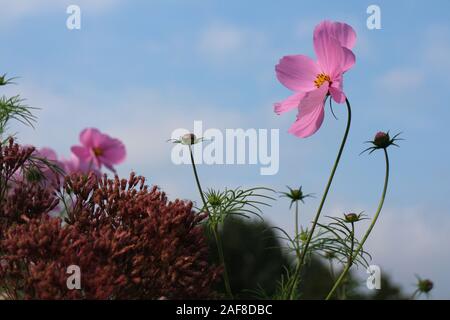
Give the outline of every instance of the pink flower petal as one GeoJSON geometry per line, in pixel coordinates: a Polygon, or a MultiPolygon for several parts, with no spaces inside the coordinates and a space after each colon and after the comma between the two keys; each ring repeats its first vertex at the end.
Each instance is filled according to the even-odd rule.
{"type": "Polygon", "coordinates": [[[77,157],[83,162],[88,162],[92,161],[92,155],[90,151],[90,149],[80,146],[72,146],[71,149],[72,153],[77,157]]]}
{"type": "Polygon", "coordinates": [[[322,85],[319,89],[309,92],[305,96],[301,101],[299,109],[299,113],[297,117],[297,121],[292,125],[288,132],[295,135],[299,137],[305,138],[310,136],[318,130],[322,124],[324,117],[324,108],[323,108],[325,100],[328,90],[328,86],[322,85]]]}
{"type": "Polygon", "coordinates": [[[107,168],[111,171],[115,173],[116,171],[112,164],[107,161],[107,159],[103,159],[102,163],[104,164],[106,168],[107,168]]]}
{"type": "Polygon", "coordinates": [[[343,71],[344,56],[344,52],[342,47],[338,41],[334,38],[331,37],[324,31],[318,33],[314,40],[314,47],[316,54],[318,58],[318,63],[324,73],[328,75],[332,78],[338,77],[343,71]]]}
{"type": "Polygon", "coordinates": [[[105,148],[101,157],[108,160],[106,161],[113,164],[118,164],[124,161],[126,157],[126,151],[125,147],[120,141],[116,140],[114,144],[107,148],[105,148]]]}
{"type": "Polygon", "coordinates": [[[348,71],[354,65],[356,61],[356,58],[353,52],[350,50],[344,47],[343,46],[344,60],[343,58],[342,71],[344,72],[348,71]]]}
{"type": "Polygon", "coordinates": [[[324,110],[323,105],[317,107],[314,111],[307,115],[303,117],[298,118],[294,124],[289,128],[288,132],[298,137],[302,138],[306,138],[314,134],[321,126],[323,122],[324,118],[324,110]]]}
{"type": "Polygon", "coordinates": [[[295,108],[298,108],[301,100],[302,100],[305,95],[306,94],[301,92],[299,93],[295,93],[295,94],[280,102],[274,104],[274,111],[279,115],[282,113],[289,111],[295,108]]]}
{"type": "Polygon", "coordinates": [[[53,149],[44,147],[35,151],[34,154],[38,157],[40,157],[46,159],[50,161],[57,161],[58,158],[56,153],[53,149]]]}
{"type": "Polygon", "coordinates": [[[289,56],[286,56],[281,59],[278,65],[276,65],[276,74],[279,81],[288,88],[294,91],[300,91],[307,92],[313,90],[315,87],[314,81],[320,72],[317,63],[308,57],[303,55],[293,55],[289,56]]]}
{"type": "Polygon", "coordinates": [[[330,93],[334,101],[335,101],[338,103],[344,103],[346,99],[346,97],[343,91],[340,89],[336,87],[330,87],[329,90],[330,93]]]}
{"type": "Polygon", "coordinates": [[[94,147],[94,139],[100,135],[101,135],[100,131],[98,129],[92,128],[86,128],[88,129],[84,129],[80,134],[80,138],[79,138],[82,145],[88,148],[90,148],[94,147]]]}
{"type": "Polygon", "coordinates": [[[324,84],[319,88],[313,91],[307,93],[303,99],[301,101],[299,107],[299,112],[298,117],[300,117],[308,114],[312,112],[319,106],[323,106],[326,96],[328,92],[328,85],[324,84]]]}
{"type": "Polygon", "coordinates": [[[354,46],[356,42],[356,37],[357,39],[356,33],[353,28],[349,25],[344,23],[328,21],[324,21],[317,25],[314,31],[314,38],[318,37],[318,34],[325,31],[328,35],[333,37],[339,41],[340,45],[346,48],[351,50],[354,46]]]}

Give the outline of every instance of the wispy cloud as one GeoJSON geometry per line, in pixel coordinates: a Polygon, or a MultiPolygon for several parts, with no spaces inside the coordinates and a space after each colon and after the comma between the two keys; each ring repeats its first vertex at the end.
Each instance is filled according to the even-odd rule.
{"type": "MultiPolygon", "coordinates": [[[[173,130],[180,128],[192,130],[195,119],[204,122],[204,130],[211,128],[243,127],[246,120],[251,121],[249,115],[243,116],[236,114],[231,110],[202,99],[189,92],[179,90],[177,94],[166,95],[162,92],[149,88],[122,92],[114,96],[113,102],[107,102],[88,93],[80,95],[81,97],[59,94],[48,88],[37,87],[30,85],[21,85],[20,90],[22,95],[27,98],[28,104],[42,108],[37,113],[39,119],[35,129],[14,126],[12,129],[19,131],[21,140],[40,147],[47,146],[53,146],[61,154],[67,156],[71,145],[77,143],[78,133],[86,127],[96,126],[112,135],[120,138],[126,144],[128,153],[127,165],[137,168],[159,168],[170,164],[170,156],[171,144],[167,142],[173,130]],[[107,104],[107,108],[94,106],[107,104]],[[62,136],[55,133],[64,132],[62,136]]],[[[14,94],[17,88],[13,91],[8,90],[6,94],[14,94]]]]}
{"type": "Polygon", "coordinates": [[[450,54],[450,27],[441,25],[434,25],[429,28],[426,33],[424,47],[425,45],[424,52],[425,61],[427,65],[432,67],[436,70],[439,70],[447,75],[450,68],[450,62],[449,58],[450,54]]]}
{"type": "MultiPolygon", "coordinates": [[[[382,272],[392,277],[395,281],[403,284],[403,288],[406,293],[414,291],[415,274],[432,279],[436,285],[432,296],[443,298],[450,298],[447,289],[450,285],[450,281],[447,271],[450,267],[450,253],[442,249],[442,245],[450,242],[450,236],[448,232],[450,228],[450,217],[444,212],[434,212],[431,216],[428,212],[433,209],[419,205],[407,207],[397,207],[388,205],[383,210],[375,227],[365,245],[365,250],[371,254],[373,258],[369,263],[380,266],[382,272]]],[[[333,205],[330,216],[341,216],[349,206],[337,203],[333,205]]],[[[371,220],[364,220],[356,225],[357,237],[361,238],[369,225],[371,220]]],[[[350,206],[356,213],[368,208],[364,204],[356,202],[350,206]]],[[[364,269],[360,269],[355,272],[362,278],[368,277],[364,269]]],[[[371,219],[374,208],[366,212],[371,219]]],[[[322,218],[323,222],[327,218],[322,218]]]]}
{"type": "Polygon", "coordinates": [[[398,69],[389,70],[378,79],[379,84],[382,88],[392,92],[398,92],[402,93],[406,91],[410,91],[415,90],[420,87],[423,83],[424,79],[424,75],[419,69],[409,68],[396,68],[398,69]]]}
{"type": "Polygon", "coordinates": [[[253,57],[260,51],[265,44],[265,39],[264,35],[254,30],[229,24],[219,23],[213,23],[210,25],[206,26],[199,36],[198,45],[199,52],[205,56],[208,60],[216,62],[223,62],[237,59],[241,60],[253,57]]]}
{"type": "Polygon", "coordinates": [[[450,280],[447,273],[450,268],[450,254],[442,246],[450,242],[450,236],[448,232],[450,228],[450,217],[444,212],[436,212],[432,218],[428,213],[431,209],[422,207],[402,208],[391,207],[384,209],[379,225],[374,229],[373,236],[367,246],[376,258],[373,263],[378,263],[389,271],[393,273],[394,277],[404,283],[411,283],[408,292],[413,289],[412,284],[416,281],[415,274],[432,279],[435,283],[435,295],[443,298],[450,298],[447,289],[450,285],[450,280]]]}

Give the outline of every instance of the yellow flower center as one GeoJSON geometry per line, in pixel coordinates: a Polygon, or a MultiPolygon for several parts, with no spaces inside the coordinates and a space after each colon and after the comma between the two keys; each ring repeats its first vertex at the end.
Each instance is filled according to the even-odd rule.
{"type": "Polygon", "coordinates": [[[103,151],[102,149],[98,147],[94,147],[93,150],[94,155],[97,157],[98,157],[103,155],[103,151]]]}
{"type": "Polygon", "coordinates": [[[314,83],[317,88],[319,88],[326,82],[331,82],[331,80],[329,76],[323,73],[319,74],[318,74],[314,83]]]}

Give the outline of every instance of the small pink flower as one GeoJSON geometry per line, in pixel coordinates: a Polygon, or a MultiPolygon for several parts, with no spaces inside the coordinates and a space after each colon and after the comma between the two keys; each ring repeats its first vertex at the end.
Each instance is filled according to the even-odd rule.
{"type": "Polygon", "coordinates": [[[50,161],[57,162],[58,158],[56,153],[53,149],[45,147],[38,149],[32,154],[38,157],[46,159],[50,161]]]}
{"type": "Polygon", "coordinates": [[[100,169],[102,165],[115,172],[113,166],[124,161],[126,156],[126,150],[124,144],[119,140],[102,133],[98,129],[92,128],[87,128],[80,133],[80,138],[81,146],[73,146],[71,149],[72,153],[77,156],[81,163],[87,163],[91,169],[100,169]],[[93,164],[96,167],[92,167],[93,164]]]}
{"type": "Polygon", "coordinates": [[[58,159],[56,152],[52,149],[47,147],[43,147],[34,151],[32,155],[37,158],[44,159],[42,160],[48,161],[48,164],[40,163],[36,163],[37,166],[44,178],[48,182],[58,182],[62,177],[58,174],[58,169],[62,169],[63,165],[58,159]]]}
{"type": "Polygon", "coordinates": [[[94,172],[96,175],[101,176],[101,172],[97,169],[92,166],[89,165],[89,163],[83,162],[76,156],[72,155],[70,159],[64,159],[64,158],[60,161],[63,163],[66,174],[78,173],[87,174],[90,172],[94,172]]]}
{"type": "Polygon", "coordinates": [[[343,89],[343,74],[355,64],[355,56],[351,50],[356,42],[356,34],[350,25],[344,23],[325,21],[317,26],[314,31],[314,49],[317,56],[317,62],[304,55],[284,56],[276,67],[276,74],[279,81],[285,86],[296,93],[285,100],[274,105],[274,110],[278,114],[297,108],[299,112],[296,121],[289,130],[290,133],[303,138],[309,137],[319,129],[324,119],[324,104],[327,97],[331,95],[332,99],[338,103],[343,103],[346,99],[343,89]]]}

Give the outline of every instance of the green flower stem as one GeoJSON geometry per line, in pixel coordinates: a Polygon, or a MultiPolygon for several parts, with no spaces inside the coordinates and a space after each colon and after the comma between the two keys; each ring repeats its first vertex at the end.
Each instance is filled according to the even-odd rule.
{"type": "Polygon", "coordinates": [[[224,269],[223,274],[224,282],[226,291],[229,298],[229,299],[233,299],[233,296],[230,284],[230,280],[229,279],[224,257],[222,241],[220,235],[218,231],[217,224],[214,225],[213,231],[218,251],[219,257],[224,269]]]}
{"type": "Polygon", "coordinates": [[[209,215],[209,209],[208,211],[207,203],[202,190],[198,175],[194,159],[192,149],[192,148],[189,144],[189,147],[190,157],[194,174],[196,182],[204,207],[204,208],[209,215]]]}
{"type": "MultiPolygon", "coordinates": [[[[315,217],[312,224],[311,230],[309,233],[301,254],[300,260],[298,264],[294,273],[294,278],[297,279],[301,272],[309,245],[310,243],[321,213],[330,188],[336,171],[342,155],[348,136],[350,130],[351,122],[351,106],[347,98],[346,100],[346,104],[348,112],[348,116],[347,123],[344,135],[339,149],[338,154],[333,167],[327,184],[315,217]]],[[[295,295],[296,286],[294,284],[289,291],[291,291],[289,296],[293,299],[295,295]]]]}
{"type": "MultiPolygon", "coordinates": [[[[353,257],[354,247],[355,241],[354,243],[355,237],[355,231],[354,222],[351,222],[351,229],[350,240],[351,242],[350,253],[348,257],[347,264],[350,268],[352,265],[354,260],[353,257]]],[[[342,286],[342,299],[345,300],[346,298],[346,288],[347,286],[345,282],[344,282],[342,286]]]]}
{"type": "MultiPolygon", "coordinates": [[[[334,268],[333,259],[328,259],[329,266],[330,272],[331,281],[334,283],[336,280],[336,276],[334,268]]],[[[340,290],[338,290],[337,293],[340,298],[341,295],[340,290]]]]}
{"type": "Polygon", "coordinates": [[[420,291],[419,289],[416,289],[413,293],[410,299],[411,300],[415,300],[417,296],[420,291]]]}
{"type": "MultiPolygon", "coordinates": [[[[229,298],[233,300],[233,295],[231,289],[229,278],[225,262],[222,242],[218,228],[217,223],[214,223],[213,232],[219,256],[220,261],[223,266],[223,277],[226,291],[229,298]]],[[[191,161],[196,182],[203,204],[204,208],[209,217],[210,215],[206,200],[203,193],[199,179],[194,159],[191,145],[189,145],[189,149],[191,161]]]]}
{"type": "MultiPolygon", "coordinates": [[[[300,252],[300,243],[299,224],[299,217],[298,200],[296,200],[295,203],[295,239],[294,237],[295,245],[295,250],[297,258],[297,265],[300,264],[301,255],[300,252]]],[[[296,279],[298,278],[294,278],[294,281],[292,285],[294,288],[297,287],[298,280],[296,279]]]]}
{"type": "Polygon", "coordinates": [[[300,243],[299,224],[299,210],[298,201],[299,200],[295,201],[295,237],[297,249],[296,251],[297,251],[298,258],[300,258],[299,252],[300,248],[300,243]]]}
{"type": "MultiPolygon", "coordinates": [[[[376,223],[380,213],[383,207],[387,191],[389,178],[389,169],[390,171],[389,163],[389,159],[388,154],[386,149],[382,149],[384,150],[386,164],[386,168],[384,185],[381,198],[376,212],[374,217],[369,227],[360,243],[354,253],[352,260],[356,259],[359,253],[362,249],[364,245],[372,230],[376,223]]],[[[326,298],[327,301],[332,298],[334,293],[341,283],[347,274],[351,266],[349,263],[345,268],[329,293],[326,298]]]]}

